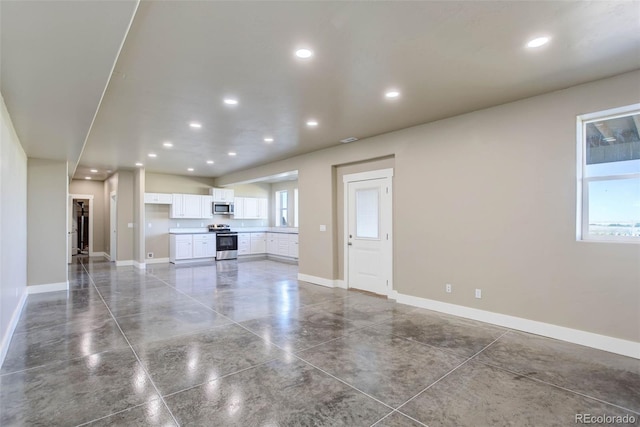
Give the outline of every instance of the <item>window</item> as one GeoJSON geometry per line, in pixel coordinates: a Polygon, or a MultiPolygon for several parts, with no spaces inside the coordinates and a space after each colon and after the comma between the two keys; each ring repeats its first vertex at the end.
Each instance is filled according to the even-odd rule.
{"type": "Polygon", "coordinates": [[[288,191],[285,190],[281,191],[276,191],[276,226],[280,226],[284,227],[288,226],[288,191]]]}
{"type": "Polygon", "coordinates": [[[632,106],[578,117],[578,151],[579,155],[578,180],[578,228],[577,232],[579,240],[633,242],[640,242],[640,103],[632,106]]]}

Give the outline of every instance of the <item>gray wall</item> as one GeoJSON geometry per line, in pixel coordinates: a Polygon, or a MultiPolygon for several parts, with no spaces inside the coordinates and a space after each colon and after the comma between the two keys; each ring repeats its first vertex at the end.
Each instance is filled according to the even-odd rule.
{"type": "Polygon", "coordinates": [[[144,196],[145,188],[145,170],[141,168],[134,172],[133,181],[133,204],[134,226],[134,253],[133,260],[140,263],[145,263],[145,232],[144,234],[145,212],[144,196]]]}
{"type": "Polygon", "coordinates": [[[1,345],[0,364],[9,345],[12,319],[17,320],[21,298],[26,297],[27,270],[27,158],[14,129],[3,99],[0,94],[0,251],[0,341],[1,345]]]}
{"type": "Polygon", "coordinates": [[[633,244],[576,242],[576,115],[637,103],[639,98],[640,72],[636,71],[615,77],[343,145],[217,178],[219,186],[296,169],[299,171],[300,210],[300,273],[331,279],[338,278],[335,229],[337,213],[333,166],[388,156],[395,156],[394,195],[394,286],[400,293],[519,317],[633,341],[640,342],[640,245],[633,244]],[[483,288],[483,299],[474,299],[474,288],[483,288]],[[454,293],[444,293],[444,283],[453,283],[454,293]],[[318,224],[328,224],[328,232],[320,232],[318,224]]]}
{"type": "MultiPolygon", "coordinates": [[[[114,237],[110,230],[111,212],[111,193],[116,191],[116,196],[117,198],[118,177],[119,177],[118,173],[115,173],[106,179],[104,183],[104,219],[105,217],[104,223],[105,249],[106,254],[110,256],[110,246],[117,243],[113,241],[114,237]]],[[[115,261],[113,258],[111,261],[115,261]]]]}
{"type": "Polygon", "coordinates": [[[213,179],[204,177],[176,175],[152,173],[147,172],[145,176],[145,184],[144,191],[155,193],[174,193],[193,194],[208,195],[210,187],[213,187],[213,179]]]}
{"type": "Polygon", "coordinates": [[[105,218],[108,222],[108,211],[105,217],[105,188],[104,182],[100,181],[86,180],[72,180],[69,185],[69,194],[76,194],[93,195],[92,230],[89,231],[92,235],[94,252],[106,252],[105,235],[105,218]]]}
{"type": "Polygon", "coordinates": [[[27,165],[27,265],[28,269],[27,274],[28,285],[36,285],[67,282],[67,252],[68,202],[68,174],[66,161],[60,161],[29,158],[27,165]]]}
{"type": "Polygon", "coordinates": [[[130,228],[128,224],[135,224],[134,213],[134,172],[126,170],[118,171],[117,194],[117,249],[116,253],[117,261],[134,261],[134,227],[130,228]]]}

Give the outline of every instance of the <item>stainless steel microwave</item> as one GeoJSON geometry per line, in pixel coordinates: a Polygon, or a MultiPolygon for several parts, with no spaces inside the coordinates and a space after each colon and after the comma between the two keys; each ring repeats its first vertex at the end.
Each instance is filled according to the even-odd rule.
{"type": "Polygon", "coordinates": [[[213,202],[213,206],[212,211],[213,214],[224,215],[232,215],[234,212],[234,204],[230,202],[213,202]]]}

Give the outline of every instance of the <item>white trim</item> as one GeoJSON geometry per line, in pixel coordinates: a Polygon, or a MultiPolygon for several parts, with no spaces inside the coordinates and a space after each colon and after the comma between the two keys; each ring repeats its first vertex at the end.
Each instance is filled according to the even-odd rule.
{"type": "Polygon", "coordinates": [[[116,260],[115,263],[117,267],[124,266],[133,266],[134,261],[132,260],[116,260]]]}
{"type": "Polygon", "coordinates": [[[0,367],[2,367],[12,338],[23,310],[25,304],[27,299],[28,293],[26,288],[25,288],[16,307],[13,312],[7,329],[3,337],[0,346],[0,367]]]}
{"type": "Polygon", "coordinates": [[[347,289],[347,286],[345,281],[340,279],[335,279],[334,282],[334,287],[340,288],[343,289],[347,289]]]}
{"type": "Polygon", "coordinates": [[[302,273],[298,273],[297,279],[303,281],[318,285],[332,288],[336,287],[336,280],[328,279],[320,277],[304,274],[302,273]]]}
{"type": "Polygon", "coordinates": [[[107,254],[104,252],[92,252],[88,255],[91,257],[106,257],[107,259],[109,258],[107,254]]]}
{"type": "Polygon", "coordinates": [[[149,258],[144,262],[147,264],[157,264],[168,263],[170,262],[170,258],[149,258]]]}
{"type": "Polygon", "coordinates": [[[67,291],[69,288],[69,281],[54,283],[47,284],[35,285],[27,286],[27,292],[29,295],[50,292],[63,291],[67,291]]]}
{"type": "Polygon", "coordinates": [[[105,252],[103,253],[105,258],[110,262],[112,261],[110,255],[107,253],[105,252]]]}
{"type": "Polygon", "coordinates": [[[141,263],[135,260],[133,260],[133,265],[135,268],[142,269],[146,269],[146,265],[145,262],[143,262],[141,263]]]}
{"type": "Polygon", "coordinates": [[[386,168],[388,169],[383,169],[363,172],[359,173],[347,174],[343,176],[343,183],[353,182],[360,181],[376,179],[392,177],[394,176],[394,168],[386,168]]]}
{"type": "Polygon", "coordinates": [[[634,358],[640,359],[640,343],[574,329],[546,323],[488,311],[427,299],[398,293],[396,302],[436,311],[492,324],[539,335],[610,352],[634,358]]]}

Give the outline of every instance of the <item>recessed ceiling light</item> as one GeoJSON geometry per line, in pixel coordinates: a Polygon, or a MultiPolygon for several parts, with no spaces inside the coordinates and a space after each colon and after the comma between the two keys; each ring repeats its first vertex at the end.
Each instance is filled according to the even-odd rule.
{"type": "Polygon", "coordinates": [[[148,157],[152,158],[156,158],[157,156],[158,155],[154,153],[150,153],[149,152],[148,157]]]}
{"type": "Polygon", "coordinates": [[[96,169],[91,169],[90,172],[92,173],[96,173],[99,171],[96,169]]]}
{"type": "Polygon", "coordinates": [[[235,152],[229,152],[228,155],[231,156],[236,156],[237,153],[235,152]]]}
{"type": "Polygon", "coordinates": [[[386,98],[391,99],[397,98],[400,96],[400,92],[396,90],[392,90],[387,92],[386,91],[385,96],[386,98]]]}
{"type": "Polygon", "coordinates": [[[112,170],[108,170],[105,172],[110,173],[112,172],[112,170]]]}
{"type": "Polygon", "coordinates": [[[214,164],[214,161],[212,160],[207,160],[206,163],[209,164],[214,164]]]}
{"type": "Polygon", "coordinates": [[[264,142],[270,143],[274,141],[274,139],[270,137],[266,137],[268,138],[264,138],[264,142]]]}
{"type": "Polygon", "coordinates": [[[165,142],[164,141],[163,146],[169,148],[173,147],[173,144],[170,142],[165,142]]]}
{"type": "Polygon", "coordinates": [[[604,141],[608,142],[612,142],[616,141],[616,138],[614,137],[608,137],[604,138],[604,141]]]}
{"type": "Polygon", "coordinates": [[[230,105],[236,105],[238,104],[238,100],[231,98],[225,98],[224,101],[225,104],[230,105]]]}
{"type": "Polygon", "coordinates": [[[193,128],[200,128],[203,126],[199,123],[195,122],[191,122],[190,124],[189,122],[189,126],[193,128]]]}
{"type": "Polygon", "coordinates": [[[91,180],[92,178],[88,176],[84,178],[86,179],[84,180],[91,180]]]}
{"type": "Polygon", "coordinates": [[[143,163],[139,162],[136,162],[135,165],[136,166],[140,167],[143,166],[143,163]]]}
{"type": "Polygon", "coordinates": [[[318,122],[315,120],[310,120],[306,122],[307,125],[311,127],[314,127],[318,125],[318,122]]]}
{"type": "Polygon", "coordinates": [[[313,56],[313,51],[309,49],[306,48],[302,48],[295,51],[295,55],[299,58],[303,59],[307,59],[313,56]]]}
{"type": "Polygon", "coordinates": [[[192,172],[194,171],[194,168],[188,168],[187,171],[192,172]]]}
{"type": "Polygon", "coordinates": [[[535,38],[531,40],[527,43],[527,47],[531,48],[535,48],[540,47],[546,44],[550,41],[551,38],[547,36],[543,36],[545,37],[541,37],[535,38]]]}

